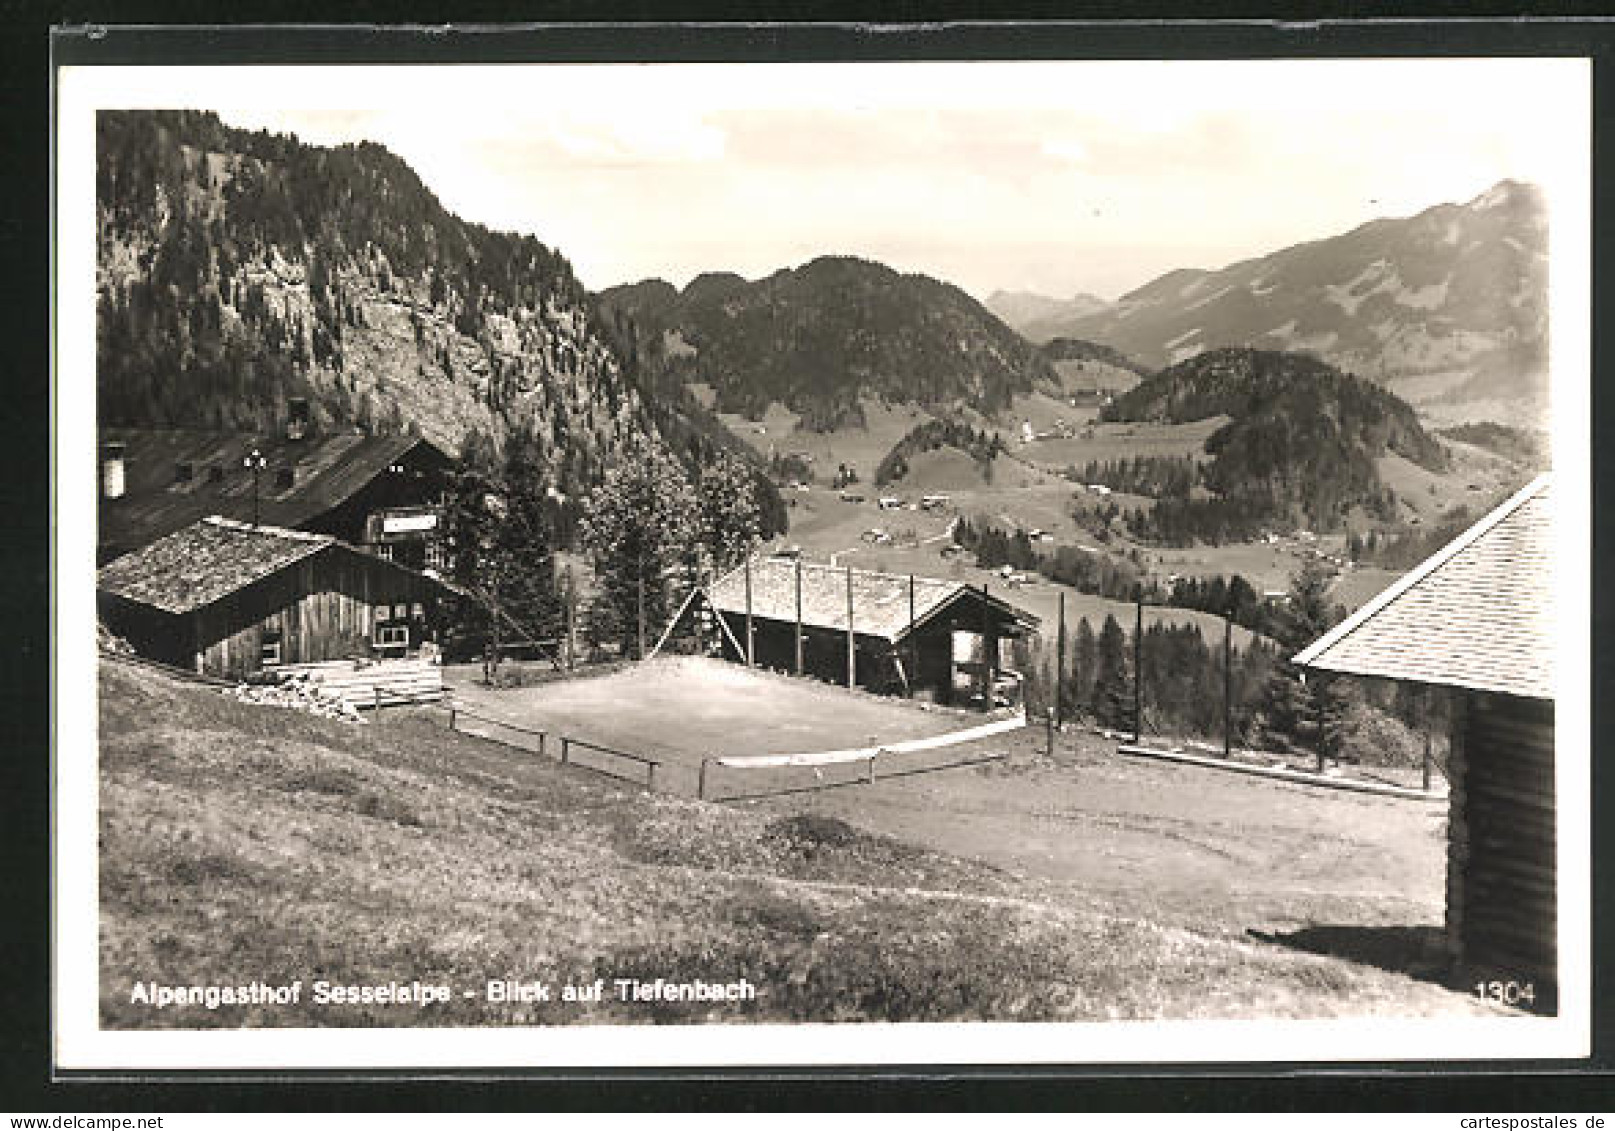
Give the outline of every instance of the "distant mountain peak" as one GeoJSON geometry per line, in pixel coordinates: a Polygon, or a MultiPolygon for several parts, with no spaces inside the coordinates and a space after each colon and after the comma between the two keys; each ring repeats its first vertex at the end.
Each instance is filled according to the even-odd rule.
{"type": "Polygon", "coordinates": [[[1031,291],[995,290],[984,303],[987,309],[1013,328],[1034,340],[1041,340],[1049,335],[1038,334],[1037,329],[1041,324],[1091,315],[1107,308],[1111,304],[1099,297],[1082,291],[1068,298],[1056,298],[1031,291]]]}
{"type": "Polygon", "coordinates": [[[990,414],[1005,408],[1014,396],[1059,381],[1047,358],[958,287],[923,274],[905,274],[857,255],[823,255],[750,283],[730,274],[700,276],[670,306],[647,300],[646,284],[613,289],[599,296],[603,309],[626,312],[648,328],[674,335],[688,350],[686,380],[712,388],[718,409],[758,417],[774,402],[800,414],[803,428],[829,430],[862,422],[862,401],[871,396],[895,403],[965,405],[990,414]]]}
{"type": "Polygon", "coordinates": [[[1097,313],[1039,326],[1033,337],[1076,337],[1110,345],[1151,368],[1164,367],[1217,347],[1247,347],[1313,355],[1341,369],[1395,388],[1403,381],[1419,377],[1418,395],[1446,412],[1501,411],[1531,415],[1546,404],[1547,278],[1547,221],[1542,190],[1524,181],[1502,180],[1465,204],[1438,204],[1409,217],[1373,220],[1339,235],[1298,244],[1213,271],[1186,267],[1163,274],[1097,313]]]}
{"type": "Polygon", "coordinates": [[[1467,203],[1466,208],[1476,211],[1507,206],[1522,205],[1539,208],[1544,206],[1544,195],[1539,187],[1534,184],[1505,178],[1467,203]]]}

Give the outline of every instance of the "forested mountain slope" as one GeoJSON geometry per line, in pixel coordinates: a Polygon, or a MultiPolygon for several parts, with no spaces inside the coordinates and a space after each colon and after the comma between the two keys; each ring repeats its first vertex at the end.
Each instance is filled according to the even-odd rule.
{"type": "Polygon", "coordinates": [[[666,369],[715,390],[717,410],[760,416],[775,400],[801,415],[803,429],[828,430],[862,422],[861,397],[933,407],[968,406],[990,415],[1007,407],[1014,396],[1058,380],[1047,359],[959,288],[922,275],[902,274],[880,264],[849,257],[824,257],[752,283],[732,274],[701,275],[680,292],[658,279],[612,289],[601,294],[602,310],[634,320],[642,339],[666,369]]]}
{"type": "Polygon", "coordinates": [[[626,376],[592,316],[592,304],[565,257],[531,237],[493,231],[450,215],[403,161],[375,143],[316,148],[289,136],[232,130],[211,113],[184,111],[106,111],[98,118],[98,405],[101,424],[274,430],[285,420],[289,398],[308,398],[316,428],[353,426],[372,431],[418,430],[453,450],[475,432],[499,443],[516,431],[531,435],[553,481],[568,491],[594,481],[611,457],[658,430],[640,393],[626,376]]]}
{"type": "MultiPolygon", "coordinates": [[[[1199,470],[1200,482],[1212,499],[1183,499],[1184,508],[1226,512],[1229,530],[1285,521],[1302,521],[1323,529],[1337,528],[1354,506],[1382,519],[1394,516],[1395,497],[1379,475],[1378,461],[1392,453],[1435,473],[1444,470],[1448,459],[1440,443],[1423,430],[1412,408],[1393,394],[1308,355],[1243,349],[1211,351],[1167,368],[1116,399],[1102,411],[1103,420],[1181,423],[1224,415],[1232,419],[1205,442],[1209,459],[1199,470]]],[[[1174,522],[1175,511],[1157,506],[1157,521],[1174,522]]]]}

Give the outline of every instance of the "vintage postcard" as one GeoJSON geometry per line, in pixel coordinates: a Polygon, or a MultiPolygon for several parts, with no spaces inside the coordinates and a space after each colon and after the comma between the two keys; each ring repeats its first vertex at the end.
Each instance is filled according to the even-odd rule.
{"type": "Polygon", "coordinates": [[[1589,1044],[1588,634],[1590,65],[1575,57],[922,62],[138,65],[69,61],[56,70],[56,1062],[62,1070],[1318,1062],[1580,1057],[1589,1044]]]}

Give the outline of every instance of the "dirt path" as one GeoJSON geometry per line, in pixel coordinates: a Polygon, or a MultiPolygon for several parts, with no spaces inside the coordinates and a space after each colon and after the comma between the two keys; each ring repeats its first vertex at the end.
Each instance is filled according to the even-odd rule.
{"type": "Polygon", "coordinates": [[[1092,737],[1067,738],[1054,764],[1040,757],[1038,737],[997,740],[1008,755],[1007,763],[922,774],[820,793],[746,802],[784,811],[808,810],[838,817],[860,828],[1046,880],[1133,913],[1198,918],[1209,907],[1233,929],[1335,920],[1438,924],[1443,904],[1445,806],[1426,802],[1348,794],[1192,767],[1126,760],[1092,737]]]}

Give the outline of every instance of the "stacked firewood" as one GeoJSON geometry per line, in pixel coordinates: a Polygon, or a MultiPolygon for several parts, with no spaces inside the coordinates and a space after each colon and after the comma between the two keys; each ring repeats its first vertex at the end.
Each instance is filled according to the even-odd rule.
{"type": "Polygon", "coordinates": [[[305,675],[296,675],[273,682],[242,683],[224,690],[224,693],[240,701],[290,708],[321,717],[356,724],[368,722],[352,704],[325,690],[305,675]]]}

